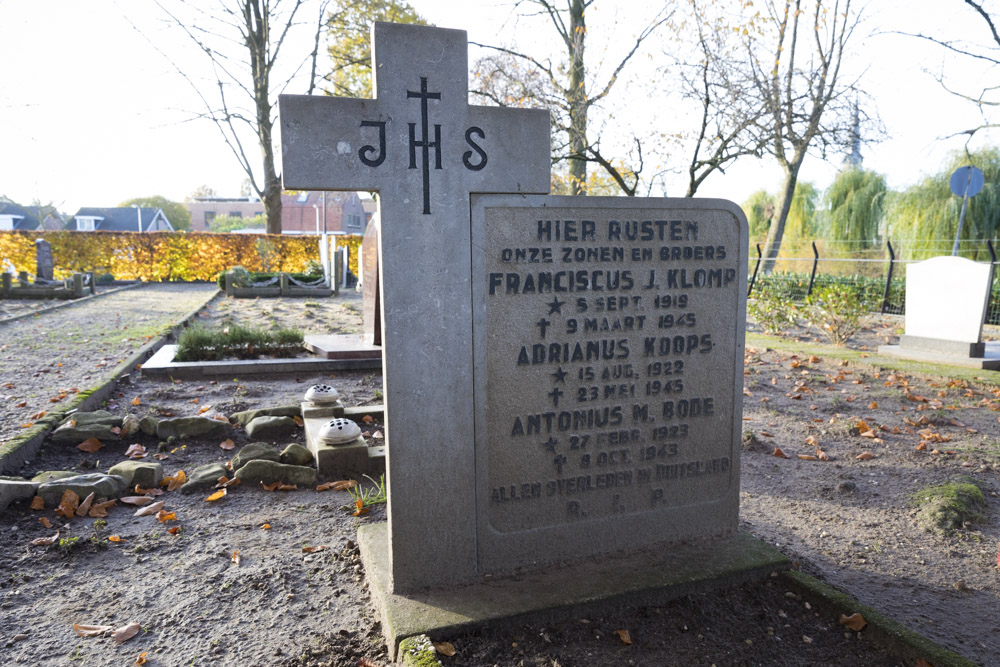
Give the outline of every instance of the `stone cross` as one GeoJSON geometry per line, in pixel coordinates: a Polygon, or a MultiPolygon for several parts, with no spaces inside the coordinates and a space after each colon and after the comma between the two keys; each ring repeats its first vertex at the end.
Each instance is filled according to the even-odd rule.
{"type": "Polygon", "coordinates": [[[473,386],[473,311],[471,277],[470,193],[547,193],[550,180],[549,116],[546,111],[468,105],[466,31],[377,23],[373,27],[373,72],[375,100],[283,95],[279,101],[284,187],[293,189],[379,191],[381,199],[380,270],[383,322],[383,367],[386,405],[389,547],[393,590],[399,591],[472,579],[476,572],[475,470],[473,386]]]}

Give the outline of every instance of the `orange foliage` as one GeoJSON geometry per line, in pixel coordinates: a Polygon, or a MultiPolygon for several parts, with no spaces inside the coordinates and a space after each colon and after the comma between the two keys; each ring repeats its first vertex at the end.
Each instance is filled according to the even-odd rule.
{"type": "MultiPolygon", "coordinates": [[[[16,268],[34,275],[36,269],[34,240],[43,237],[52,244],[56,278],[66,278],[74,272],[94,271],[99,274],[107,272],[122,280],[167,281],[213,280],[219,273],[239,264],[250,271],[302,272],[310,260],[319,260],[318,237],[306,235],[224,234],[188,232],[153,232],[2,231],[0,235],[0,262],[9,259],[16,268]],[[265,266],[261,251],[262,247],[271,265],[265,266]]],[[[350,248],[350,268],[357,276],[357,256],[362,237],[358,235],[337,236],[338,245],[350,248]]]]}

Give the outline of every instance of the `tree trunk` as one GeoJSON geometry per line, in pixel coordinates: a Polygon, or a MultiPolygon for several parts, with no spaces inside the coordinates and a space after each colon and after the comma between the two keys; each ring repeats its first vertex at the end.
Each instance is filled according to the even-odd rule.
{"type": "Polygon", "coordinates": [[[570,118],[569,155],[569,174],[572,195],[586,194],[587,178],[587,163],[585,158],[587,130],[587,93],[585,79],[584,49],[586,33],[584,9],[584,0],[570,0],[570,72],[568,96],[570,118]]]}
{"type": "Polygon", "coordinates": [[[793,165],[785,165],[785,174],[780,199],[776,206],[776,215],[772,218],[765,244],[765,251],[762,269],[765,274],[771,274],[776,258],[779,252],[787,219],[792,203],[797,182],[797,176],[802,160],[798,155],[793,165]]]}
{"type": "Polygon", "coordinates": [[[250,60],[253,79],[257,133],[262,157],[264,186],[262,196],[266,218],[266,231],[270,234],[280,234],[282,230],[281,214],[282,210],[281,196],[282,188],[275,167],[272,137],[273,125],[269,92],[269,79],[270,69],[268,61],[268,39],[270,14],[261,10],[259,0],[245,0],[244,15],[247,30],[246,35],[246,44],[250,52],[250,60]]]}

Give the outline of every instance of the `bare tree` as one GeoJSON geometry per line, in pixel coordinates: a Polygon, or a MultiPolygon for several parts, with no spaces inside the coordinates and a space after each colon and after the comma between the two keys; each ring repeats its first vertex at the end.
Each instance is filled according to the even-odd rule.
{"type": "MultiPolygon", "coordinates": [[[[979,18],[986,34],[981,35],[977,41],[944,40],[934,36],[901,32],[901,34],[918,37],[938,45],[950,52],[965,57],[965,63],[978,62],[991,68],[1000,66],[1000,34],[997,27],[1000,17],[986,9],[985,2],[974,0],[963,0],[979,18]]],[[[979,125],[958,132],[952,136],[967,135],[966,145],[978,131],[1000,127],[1000,123],[993,118],[991,114],[1000,104],[1000,85],[985,85],[977,91],[957,90],[948,83],[946,75],[942,72],[934,75],[938,82],[947,92],[972,103],[978,107],[982,120],[979,125]]]]}
{"type": "Polygon", "coordinates": [[[502,104],[511,97],[543,105],[552,112],[554,134],[562,138],[554,141],[553,162],[568,162],[570,182],[573,194],[585,193],[587,183],[587,165],[590,161],[601,166],[626,195],[636,195],[643,166],[642,143],[638,137],[634,138],[633,166],[629,168],[603,151],[600,142],[589,133],[590,112],[608,96],[624,70],[643,44],[670,17],[666,8],[661,9],[630,44],[630,48],[602,84],[589,79],[585,55],[587,33],[586,12],[597,0],[566,0],[566,8],[558,9],[555,0],[519,0],[514,6],[526,16],[540,16],[548,19],[560,39],[566,58],[564,62],[554,63],[511,48],[477,44],[509,58],[487,57],[476,62],[476,77],[480,83],[472,92],[497,104],[502,104]],[[543,76],[544,85],[537,80],[518,81],[525,68],[504,66],[512,60],[531,66],[543,76]],[[511,91],[519,91],[521,96],[512,95],[511,91]]]}
{"type": "MultiPolygon", "coordinates": [[[[311,59],[311,72],[306,90],[311,93],[314,89],[317,56],[327,0],[320,1],[311,52],[300,55],[297,61],[284,55],[290,34],[306,23],[297,21],[308,0],[241,0],[234,2],[219,1],[210,6],[200,2],[180,0],[153,0],[174,25],[182,30],[204,55],[212,72],[213,85],[202,85],[164,53],[181,76],[194,88],[204,109],[197,115],[214,123],[246,174],[254,191],[264,204],[268,233],[281,233],[281,181],[276,169],[273,133],[275,118],[274,98],[289,86],[311,59]],[[260,152],[259,162],[251,158],[248,134],[253,136],[260,152]],[[275,81],[279,61],[282,65],[280,84],[275,81]],[[183,5],[189,14],[182,18],[179,9],[183,5]]],[[[163,53],[151,39],[151,44],[163,53]]]]}
{"type": "MultiPolygon", "coordinates": [[[[761,157],[770,139],[760,122],[765,110],[762,98],[738,48],[739,44],[733,37],[736,33],[720,11],[710,15],[704,11],[699,0],[690,0],[691,18],[697,34],[697,44],[694,50],[674,58],[673,67],[680,73],[682,97],[696,104],[699,110],[698,124],[691,135],[690,158],[687,165],[688,183],[684,197],[693,197],[704,180],[715,171],[724,173],[726,166],[747,155],[761,157]]],[[[753,17],[740,17],[745,25],[753,21],[753,17]]]]}
{"type": "Polygon", "coordinates": [[[859,23],[860,14],[852,0],[763,0],[765,25],[763,35],[747,34],[744,45],[754,85],[764,104],[765,115],[761,125],[769,134],[768,150],[774,155],[784,172],[783,183],[768,234],[764,271],[770,271],[779,252],[801,165],[810,150],[818,149],[823,156],[830,147],[848,147],[855,135],[853,114],[858,94],[857,81],[843,82],[841,69],[847,45],[859,23]]]}

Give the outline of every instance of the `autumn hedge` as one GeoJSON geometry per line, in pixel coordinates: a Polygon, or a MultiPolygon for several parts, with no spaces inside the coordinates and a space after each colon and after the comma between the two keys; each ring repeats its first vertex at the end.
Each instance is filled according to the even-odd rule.
{"type": "MultiPolygon", "coordinates": [[[[272,271],[299,272],[304,270],[310,261],[319,261],[318,237],[303,235],[224,234],[188,232],[152,232],[5,231],[0,233],[0,271],[8,267],[8,261],[18,271],[36,274],[35,239],[45,238],[52,246],[56,278],[64,278],[75,272],[111,273],[117,280],[171,281],[212,280],[221,272],[238,265],[250,271],[272,271]]],[[[350,270],[357,276],[357,256],[362,237],[356,235],[336,236],[338,247],[350,247],[350,270]]]]}

